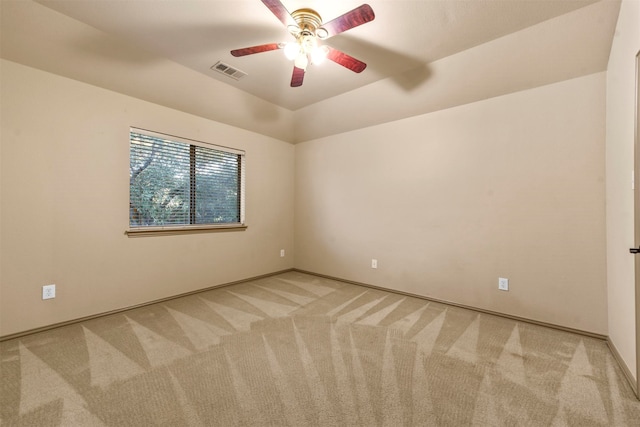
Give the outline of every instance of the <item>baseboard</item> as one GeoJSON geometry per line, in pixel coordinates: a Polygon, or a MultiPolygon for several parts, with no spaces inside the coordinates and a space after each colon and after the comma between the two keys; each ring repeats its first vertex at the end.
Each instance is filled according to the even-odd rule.
{"type": "Polygon", "coordinates": [[[636,380],[625,362],[621,356],[618,350],[613,342],[612,342],[608,336],[606,342],[611,352],[616,360],[629,384],[634,392],[637,398],[640,400],[639,390],[638,389],[636,380]]]}
{"type": "Polygon", "coordinates": [[[402,295],[445,304],[478,312],[497,316],[517,321],[529,323],[554,329],[577,334],[605,341],[609,338],[605,335],[545,322],[489,310],[445,300],[431,297],[392,289],[355,281],[294,268],[292,270],[297,272],[356,285],[394,293],[402,295]]]}
{"type": "Polygon", "coordinates": [[[81,322],[124,312],[154,304],[160,303],[187,296],[204,292],[250,281],[257,280],[288,272],[295,270],[291,268],[271,273],[266,274],[208,287],[201,289],[187,292],[143,303],[109,311],[74,319],[28,330],[3,336],[0,336],[0,342],[23,337],[29,335],[54,329],[61,327],[75,324],[81,322]]]}

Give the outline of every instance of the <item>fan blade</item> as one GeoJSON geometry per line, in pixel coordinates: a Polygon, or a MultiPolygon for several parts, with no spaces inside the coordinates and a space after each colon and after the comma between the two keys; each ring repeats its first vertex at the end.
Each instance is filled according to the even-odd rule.
{"type": "Polygon", "coordinates": [[[292,25],[296,27],[298,26],[294,19],[282,3],[278,0],[262,0],[263,4],[286,26],[292,25]]]}
{"type": "Polygon", "coordinates": [[[360,6],[320,26],[328,31],[328,38],[350,29],[374,20],[375,15],[371,7],[367,3],[360,6]]]}
{"type": "Polygon", "coordinates": [[[230,53],[235,57],[239,57],[253,54],[275,50],[283,48],[283,45],[279,43],[272,43],[250,47],[233,50],[230,53]]]}
{"type": "Polygon", "coordinates": [[[297,87],[302,86],[305,73],[306,72],[302,69],[294,66],[291,82],[291,87],[297,87]]]}
{"type": "Polygon", "coordinates": [[[345,53],[333,48],[326,46],[330,49],[326,58],[336,63],[357,73],[361,72],[365,69],[367,65],[363,62],[345,53]]]}

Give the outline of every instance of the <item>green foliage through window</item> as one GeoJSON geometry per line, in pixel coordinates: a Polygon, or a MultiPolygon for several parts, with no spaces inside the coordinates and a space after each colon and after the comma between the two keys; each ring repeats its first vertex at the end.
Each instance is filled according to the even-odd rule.
{"type": "Polygon", "coordinates": [[[130,227],[165,227],[191,225],[201,225],[238,224],[243,222],[242,189],[244,155],[234,150],[227,151],[223,148],[215,149],[185,142],[172,137],[132,130],[130,136],[130,227]]]}

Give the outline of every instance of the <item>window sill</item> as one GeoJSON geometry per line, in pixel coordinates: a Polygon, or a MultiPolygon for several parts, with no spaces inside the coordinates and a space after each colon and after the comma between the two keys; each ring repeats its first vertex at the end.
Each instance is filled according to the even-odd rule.
{"type": "Polygon", "coordinates": [[[215,232],[242,231],[246,230],[248,227],[243,224],[228,224],[224,225],[211,225],[193,226],[171,227],[143,227],[126,230],[125,233],[128,237],[145,237],[167,235],[176,235],[191,234],[215,232]]]}

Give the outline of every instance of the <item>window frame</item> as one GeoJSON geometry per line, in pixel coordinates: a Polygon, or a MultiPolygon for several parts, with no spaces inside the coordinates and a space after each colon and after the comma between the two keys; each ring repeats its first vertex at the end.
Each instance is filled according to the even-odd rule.
{"type": "MultiPolygon", "coordinates": [[[[239,205],[239,222],[200,224],[163,225],[164,226],[131,226],[130,210],[128,217],[129,224],[125,234],[129,237],[134,237],[187,234],[213,232],[239,231],[243,231],[248,228],[245,222],[245,207],[246,155],[246,151],[233,148],[163,133],[135,127],[130,127],[129,134],[129,163],[131,166],[131,134],[136,133],[151,137],[187,145],[192,154],[195,150],[196,146],[207,149],[219,151],[231,154],[238,155],[240,163],[238,170],[239,178],[239,205]]],[[[190,177],[195,173],[195,166],[192,162],[190,165],[190,177]]],[[[131,185],[129,182],[129,207],[131,203],[131,185]]],[[[196,198],[190,197],[189,203],[193,206],[196,198]]],[[[190,221],[193,221],[192,211],[190,215],[190,221]]]]}

